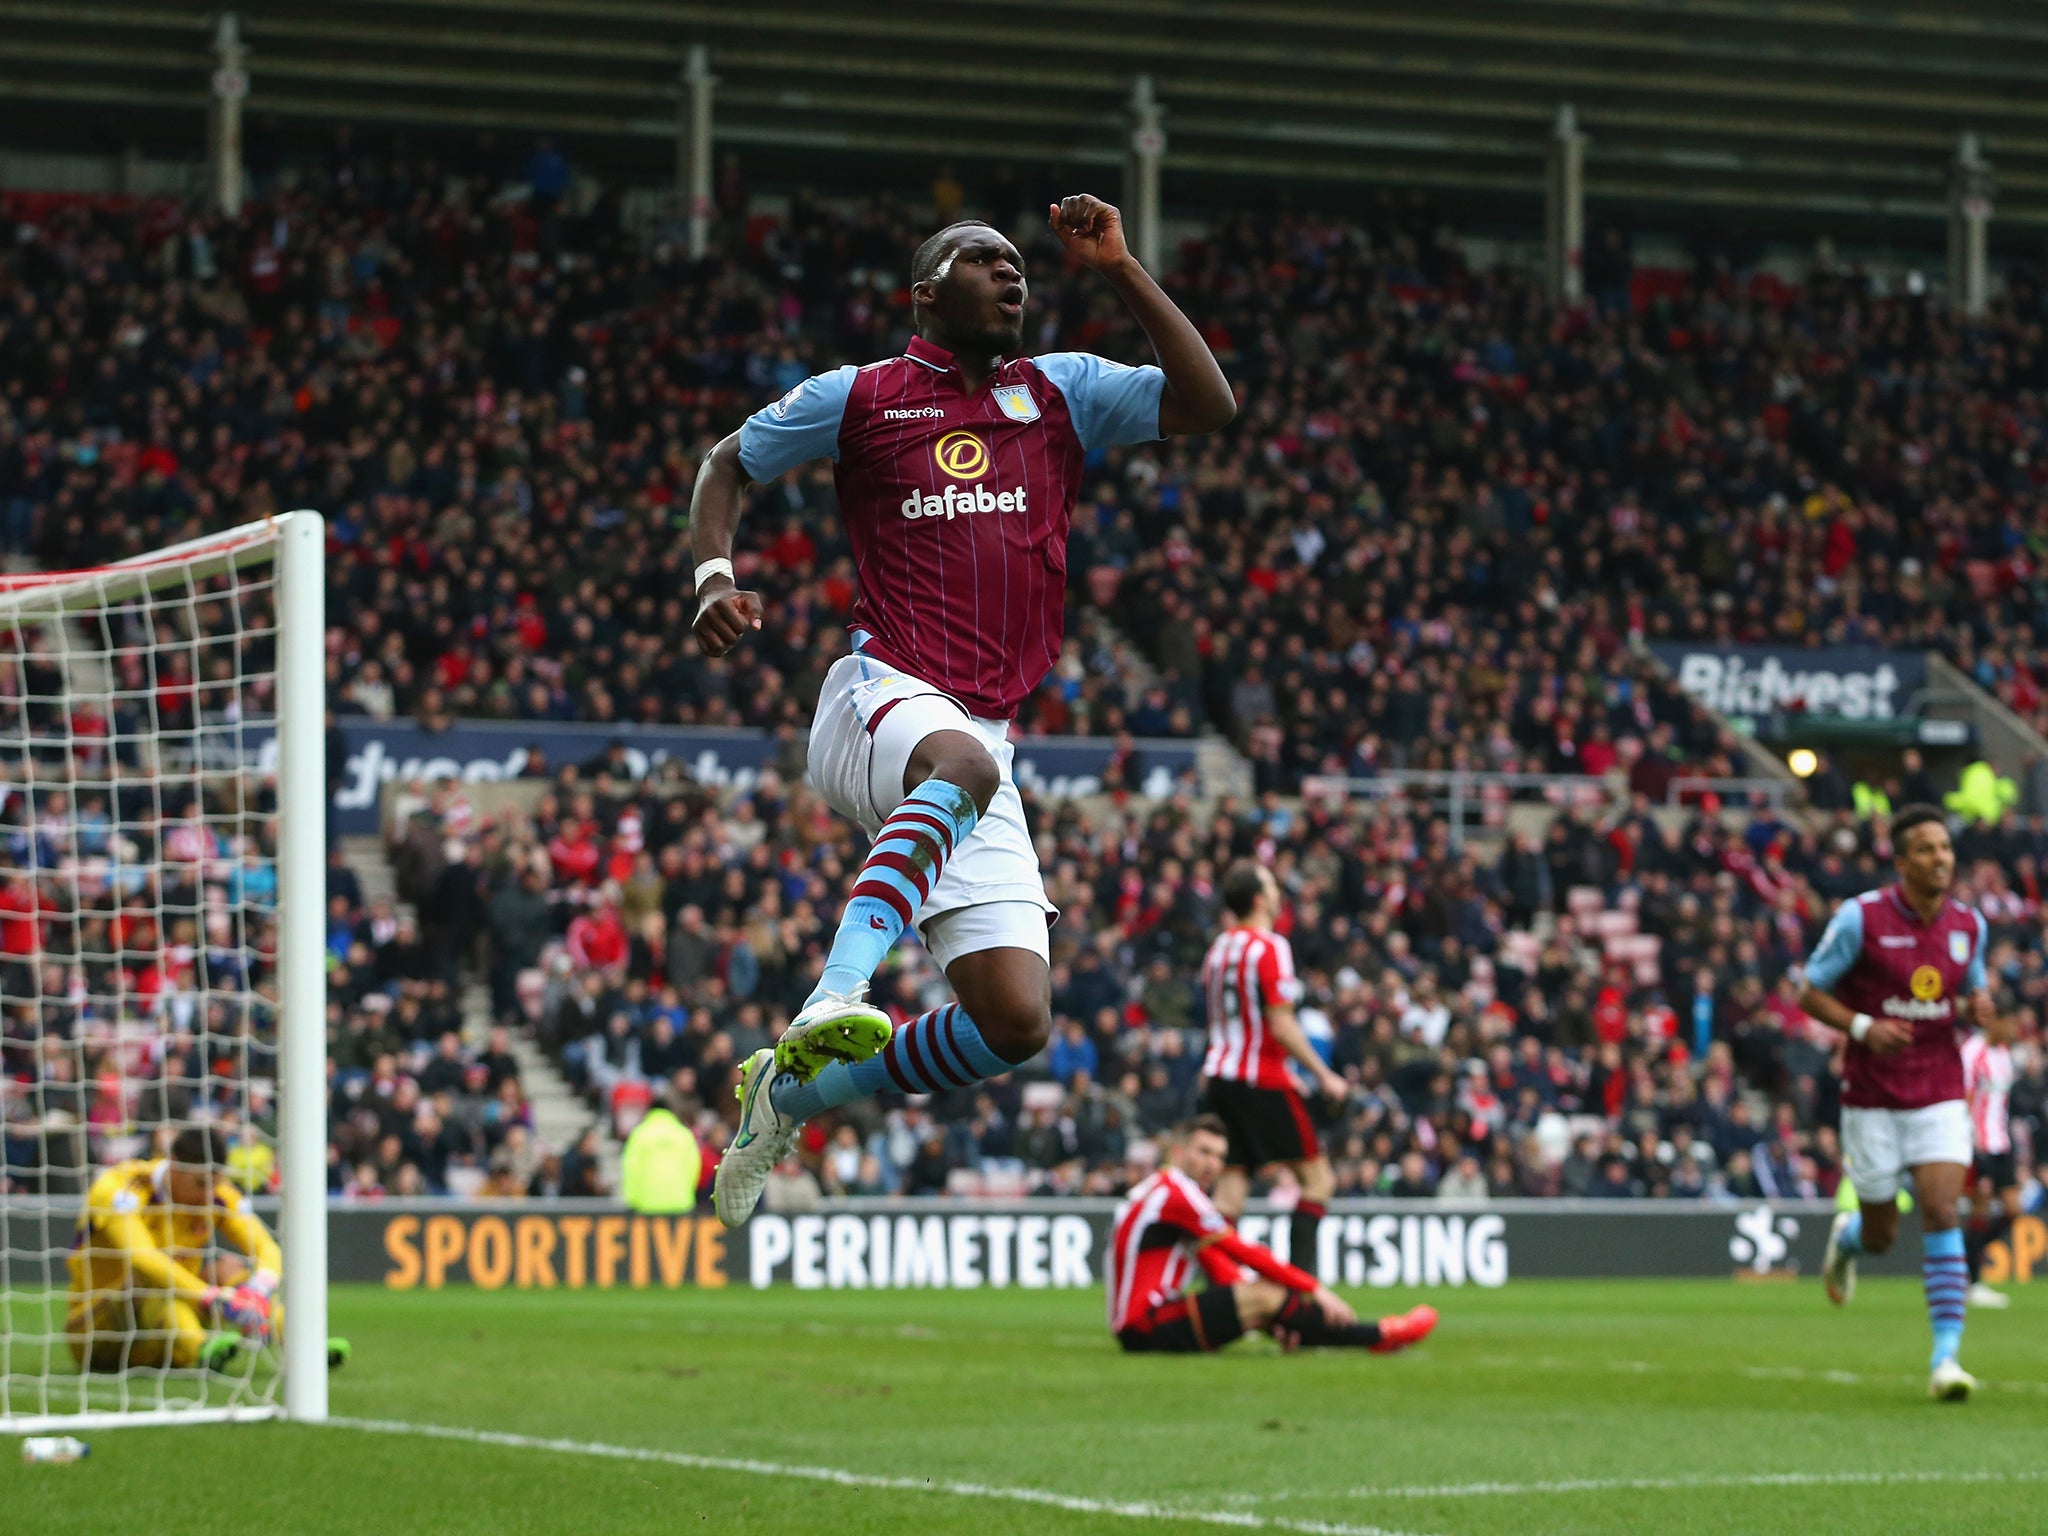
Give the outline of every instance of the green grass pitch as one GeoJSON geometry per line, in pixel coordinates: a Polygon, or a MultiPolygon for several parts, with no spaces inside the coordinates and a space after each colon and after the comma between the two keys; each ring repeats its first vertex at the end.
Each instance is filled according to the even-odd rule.
{"type": "MultiPolygon", "coordinates": [[[[1390,1359],[1334,1352],[1284,1358],[1257,1340],[1217,1358],[1123,1358],[1102,1331],[1100,1293],[505,1292],[337,1290],[332,1314],[357,1351],[333,1385],[337,1416],[457,1429],[467,1438],[283,1425],[94,1432],[91,1459],[61,1468],[0,1459],[0,1527],[41,1536],[153,1527],[293,1533],[432,1532],[439,1536],[612,1536],[703,1531],[810,1536],[1265,1531],[1435,1536],[1625,1536],[1720,1532],[1988,1533],[2048,1528],[2048,1298],[2020,1286],[2010,1312],[1973,1314],[1964,1357],[1988,1384],[1969,1406],[1937,1406],[1924,1399],[1925,1322],[1916,1284],[1867,1281],[1850,1311],[1831,1313],[1814,1284],[1520,1282],[1500,1291],[1436,1291],[1445,1324],[1427,1347],[1390,1359]]],[[[1380,1313],[1414,1299],[1382,1292],[1355,1298],[1380,1313]]]]}

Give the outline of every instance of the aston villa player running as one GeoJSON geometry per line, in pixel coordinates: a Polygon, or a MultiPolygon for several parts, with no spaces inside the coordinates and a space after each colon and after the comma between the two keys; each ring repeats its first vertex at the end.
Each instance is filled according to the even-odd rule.
{"type": "Polygon", "coordinates": [[[1942,1401],[1965,1401],[1977,1384],[1959,1363],[1967,1281],[1964,1237],[1958,1223],[1958,1201],[1973,1155],[1959,1035],[1959,1001],[1967,996],[1969,1019],[1981,1029],[1995,1018],[1984,958],[1986,927],[1983,916],[1948,896],[1956,862],[1949,833],[1941,811],[1922,805],[1901,808],[1890,825],[1900,882],[1842,904],[1808,963],[1801,1008],[1846,1035],[1841,1142],[1861,1209],[1835,1218],[1824,1261],[1826,1293],[1839,1306],[1853,1296],[1856,1255],[1888,1251],[1897,1234],[1901,1172],[1910,1172],[1923,1227],[1923,1280],[1933,1336],[1930,1395],[1942,1401]]]}
{"type": "Polygon", "coordinates": [[[1232,389],[1194,327],[1127,250],[1118,210],[1083,194],[1049,208],[1050,226],[1068,253],[1105,277],[1147,333],[1160,364],[1135,369],[1076,352],[1020,357],[1028,291],[1022,255],[1007,237],[980,222],[949,225],[919,247],[910,270],[915,336],[903,356],[813,377],[752,417],[705,458],[691,505],[701,648],[722,656],[763,621],[759,594],[737,589],[730,559],[745,481],[768,482],[813,459],[830,458],[857,568],[852,652],[827,674],[809,738],[808,774],[830,804],[873,836],[816,990],[774,1048],[756,1051],[741,1074],[741,1124],[715,1175],[715,1210],[728,1226],[744,1221],[805,1119],[877,1092],[929,1093],[1004,1074],[1042,1049],[1051,1029],[1047,898],[1011,769],[1008,720],[1061,654],[1069,523],[1088,451],[1223,427],[1236,412],[1232,389]],[[959,999],[897,1029],[864,995],[883,957],[913,922],[959,999]]]}

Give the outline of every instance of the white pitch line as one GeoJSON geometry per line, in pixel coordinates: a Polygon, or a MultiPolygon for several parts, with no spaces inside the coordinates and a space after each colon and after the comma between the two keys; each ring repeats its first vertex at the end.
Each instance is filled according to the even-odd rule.
{"type": "Polygon", "coordinates": [[[1926,1471],[1906,1471],[1722,1474],[1652,1478],[1587,1478],[1521,1482],[1483,1481],[1449,1484],[1390,1486],[1363,1485],[1327,1493],[1288,1489],[1268,1494],[1235,1494],[1227,1496],[1232,1503],[1249,1504],[1313,1498],[1435,1500],[1481,1497],[1614,1492],[1644,1492],[1736,1488],[1885,1485],[2038,1483],[2048,1481],[2048,1470],[1980,1471],[1938,1469],[1926,1471]]]}
{"type": "Polygon", "coordinates": [[[838,1469],[507,1433],[455,1426],[337,1417],[325,1421],[331,1426],[373,1433],[443,1439],[475,1444],[635,1462],[647,1462],[705,1471],[734,1472],[828,1483],[853,1489],[883,1489],[1046,1506],[1080,1514],[1149,1521],[1176,1520],[1241,1529],[1297,1532],[1307,1536],[1418,1536],[1378,1526],[1265,1516],[1242,1511],[1184,1509],[1143,1501],[1099,1500],[1034,1488],[872,1474],[838,1469]]]}
{"type": "Polygon", "coordinates": [[[1743,1488],[1874,1485],[2037,1483],[2048,1480],[2048,1471],[1980,1471],[1940,1470],[1909,1471],[1719,1474],[1659,1478],[1567,1479],[1527,1482],[1482,1482],[1394,1487],[1355,1487],[1335,1496],[1358,1499],[1382,1498],[1427,1499],[1623,1491],[1676,1491],[1718,1488],[1743,1488]]]}
{"type": "MultiPolygon", "coordinates": [[[[1696,1366],[1689,1363],[1679,1368],[1646,1361],[1600,1361],[1596,1359],[1547,1356],[1488,1355],[1479,1357],[1480,1365],[1549,1370],[1603,1371],[1625,1374],[1649,1374],[1678,1368],[1689,1376],[1704,1374],[1737,1374],[1753,1380],[1852,1386],[1923,1385],[1926,1376],[1911,1374],[1869,1374],[1836,1369],[1812,1370],[1795,1367],[1749,1366],[1696,1366]]],[[[1978,1391],[2048,1395],[2048,1381],[1980,1379],[1978,1391]]]]}

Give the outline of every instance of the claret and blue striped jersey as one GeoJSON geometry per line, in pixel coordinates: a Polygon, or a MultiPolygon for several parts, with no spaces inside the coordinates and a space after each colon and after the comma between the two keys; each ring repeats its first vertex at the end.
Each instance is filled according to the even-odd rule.
{"type": "Polygon", "coordinates": [[[1805,966],[1808,983],[1858,1012],[1905,1021],[1914,1033],[1908,1048],[1885,1056],[1852,1039],[1845,1048],[1842,1102],[1851,1107],[1913,1109],[1965,1097],[1957,1005],[1961,996],[1987,987],[1986,926],[1981,914],[1955,900],[1946,900],[1931,922],[1914,911],[1894,885],[1841,904],[1805,966]]]}
{"type": "Polygon", "coordinates": [[[1057,662],[1063,638],[1068,533],[1086,456],[1091,450],[1158,439],[1164,376],[1157,367],[1130,367],[1078,352],[1002,361],[982,388],[970,394],[950,352],[917,338],[901,357],[815,376],[749,418],[741,428],[740,463],[752,481],[769,481],[812,459],[831,459],[858,576],[853,625],[864,651],[951,694],[979,718],[1008,719],[1057,662]]]}

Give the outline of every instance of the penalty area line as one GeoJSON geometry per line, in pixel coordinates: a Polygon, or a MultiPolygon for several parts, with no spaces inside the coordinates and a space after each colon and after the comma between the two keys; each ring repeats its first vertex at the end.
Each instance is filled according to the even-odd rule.
{"type": "Polygon", "coordinates": [[[1174,1520],[1239,1529],[1297,1532],[1307,1536],[1420,1536],[1375,1525],[1286,1518],[1243,1511],[1179,1508],[1155,1502],[1095,1499],[1029,1487],[982,1484],[951,1479],[893,1476],[840,1469],[537,1436],[444,1425],[332,1416],[327,1426],[377,1434],[424,1437],[486,1446],[826,1483],[852,1489],[879,1489],[1036,1505],[1082,1514],[1146,1521],[1174,1520]]]}

